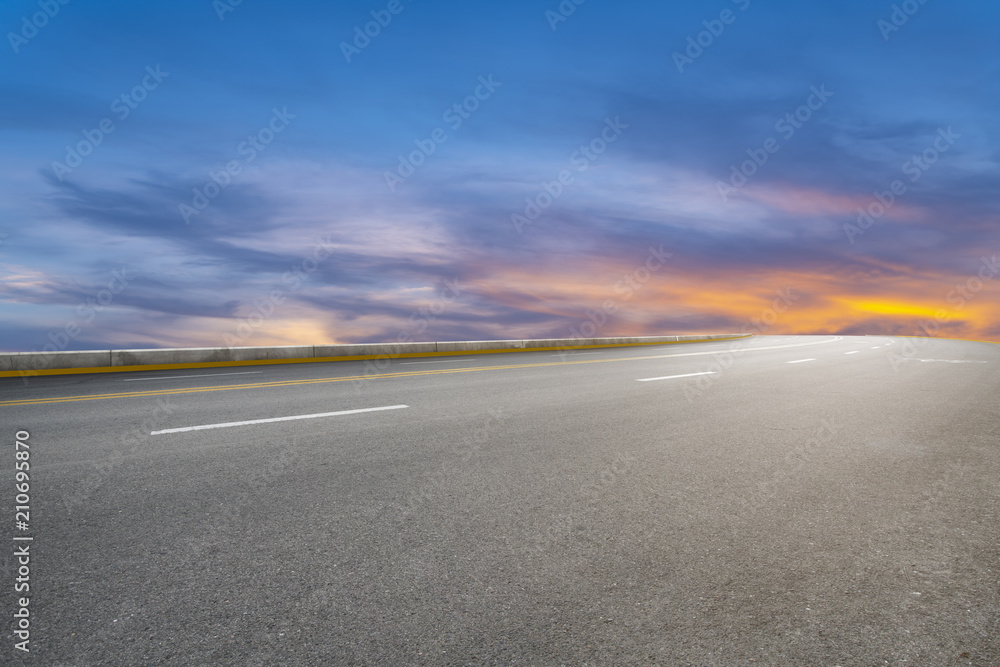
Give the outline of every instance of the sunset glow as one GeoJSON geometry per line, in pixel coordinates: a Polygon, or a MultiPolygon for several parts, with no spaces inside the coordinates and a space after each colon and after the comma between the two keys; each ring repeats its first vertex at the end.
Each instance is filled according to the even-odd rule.
{"type": "MultiPolygon", "coordinates": [[[[733,332],[933,335],[1000,341],[1000,212],[996,136],[994,7],[928,2],[912,20],[886,37],[877,24],[892,8],[859,1],[819,4],[733,3],[735,21],[691,62],[676,59],[712,12],[699,3],[586,3],[554,25],[538,3],[402,3],[403,11],[362,48],[352,46],[356,28],[372,18],[367,3],[241,3],[220,14],[210,1],[180,0],[152,16],[144,3],[72,3],[29,39],[9,39],[4,60],[3,152],[0,156],[0,349],[11,351],[177,346],[279,345],[385,341],[568,337],[586,321],[600,321],[597,336],[733,332]]],[[[0,8],[4,26],[18,26],[36,3],[17,1],[0,8]]]]}

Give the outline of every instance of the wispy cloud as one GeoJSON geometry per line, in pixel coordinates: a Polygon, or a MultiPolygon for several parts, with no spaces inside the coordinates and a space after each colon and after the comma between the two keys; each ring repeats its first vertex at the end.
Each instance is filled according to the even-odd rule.
{"type": "MultiPolygon", "coordinates": [[[[767,308],[776,289],[793,288],[802,296],[771,331],[913,332],[927,312],[949,307],[949,289],[975,272],[981,258],[1000,251],[1000,161],[994,126],[997,46],[978,7],[931,5],[887,43],[874,28],[870,6],[857,0],[827,6],[751,7],[681,76],[668,54],[708,17],[697,5],[589,5],[553,32],[532,4],[516,1],[501,7],[416,4],[349,65],[335,47],[372,8],[356,3],[304,3],[297,11],[245,3],[221,22],[204,2],[181,0],[151,25],[146,7],[78,6],[9,60],[0,119],[6,154],[0,158],[0,312],[6,349],[36,348],[120,267],[133,268],[137,276],[71,344],[78,346],[217,345],[277,290],[281,304],[245,338],[248,344],[391,340],[420,321],[419,339],[560,336],[605,300],[655,245],[674,254],[608,321],[601,334],[677,333],[738,328],[767,308]],[[59,181],[50,167],[153,62],[171,75],[78,169],[59,181]],[[297,117],[190,222],[177,211],[278,107],[297,117]],[[438,127],[449,129],[427,162],[392,193],[383,175],[409,147],[438,127]],[[907,190],[851,244],[844,232],[896,179],[904,179],[907,190]],[[565,171],[572,176],[533,222],[518,233],[510,221],[565,171]],[[729,197],[720,197],[718,185],[757,154],[753,175],[729,197]],[[463,292],[445,311],[421,320],[447,282],[458,280],[463,292]],[[502,86],[487,99],[466,103],[479,78],[490,73],[502,86]],[[924,155],[944,127],[962,136],[944,152],[924,155]],[[612,143],[595,143],[609,117],[629,125],[612,143]],[[454,132],[445,115],[456,104],[477,106],[454,132]],[[821,88],[834,95],[783,126],[821,88]],[[911,181],[908,160],[935,159],[911,181]],[[760,152],[770,138],[781,144],[764,162],[760,152]],[[602,148],[594,159],[575,160],[590,145],[602,148]],[[305,270],[318,243],[324,258],[305,270]]],[[[992,282],[941,329],[949,334],[996,338],[998,315],[992,282]]]]}

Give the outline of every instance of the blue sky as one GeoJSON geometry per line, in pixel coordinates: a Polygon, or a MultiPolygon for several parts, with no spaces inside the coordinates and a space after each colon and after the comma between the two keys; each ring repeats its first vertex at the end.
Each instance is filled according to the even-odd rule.
{"type": "Polygon", "coordinates": [[[0,143],[0,348],[10,351],[512,338],[569,336],[587,323],[597,336],[739,331],[766,333],[921,333],[1000,340],[999,292],[991,258],[1000,251],[997,6],[968,1],[802,3],[755,0],[707,2],[351,2],[93,2],[6,2],[0,9],[0,143]],[[792,296],[780,314],[768,313],[781,293],[792,296]]]}

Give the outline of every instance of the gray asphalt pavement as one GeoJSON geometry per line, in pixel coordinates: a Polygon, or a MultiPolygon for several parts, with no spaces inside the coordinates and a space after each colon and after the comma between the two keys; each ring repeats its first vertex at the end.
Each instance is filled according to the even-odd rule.
{"type": "Polygon", "coordinates": [[[0,604],[7,620],[0,664],[63,665],[1000,665],[1000,346],[985,343],[884,337],[762,336],[750,340],[557,353],[545,352],[397,360],[380,367],[352,362],[0,380],[4,581],[0,604]],[[17,549],[30,544],[30,655],[15,649],[17,549]],[[18,430],[30,433],[30,523],[25,531],[15,528],[15,440],[18,430]]]}

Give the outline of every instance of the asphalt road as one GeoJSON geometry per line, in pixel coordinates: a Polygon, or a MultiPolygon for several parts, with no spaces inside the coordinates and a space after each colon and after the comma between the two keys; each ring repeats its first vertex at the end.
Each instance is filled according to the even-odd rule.
{"type": "Polygon", "coordinates": [[[0,380],[4,575],[0,603],[7,624],[0,663],[52,665],[959,665],[1000,665],[1000,346],[985,343],[877,337],[767,336],[751,340],[565,353],[541,352],[393,361],[379,370],[353,362],[0,380]],[[16,548],[30,543],[30,655],[14,649],[16,548]],[[18,532],[14,523],[15,436],[21,429],[30,433],[30,525],[18,532]]]}

